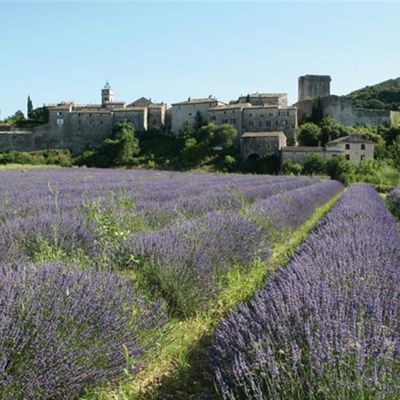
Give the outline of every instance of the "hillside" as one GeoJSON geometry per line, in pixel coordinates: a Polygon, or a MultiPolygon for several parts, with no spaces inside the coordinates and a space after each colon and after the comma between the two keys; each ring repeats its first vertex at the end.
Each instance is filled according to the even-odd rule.
{"type": "Polygon", "coordinates": [[[368,108],[385,109],[398,110],[400,107],[400,77],[395,79],[391,79],[372,86],[367,86],[361,89],[352,92],[343,97],[351,101],[355,107],[368,108]]]}

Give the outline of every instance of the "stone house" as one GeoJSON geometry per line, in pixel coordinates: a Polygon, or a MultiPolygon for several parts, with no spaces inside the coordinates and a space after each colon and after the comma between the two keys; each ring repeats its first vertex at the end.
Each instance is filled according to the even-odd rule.
{"type": "Polygon", "coordinates": [[[341,155],[347,160],[353,163],[359,163],[364,160],[374,160],[374,149],[375,143],[371,140],[367,139],[363,136],[359,135],[349,135],[351,136],[342,137],[331,141],[326,143],[325,150],[325,158],[328,159],[341,155]]]}
{"type": "Polygon", "coordinates": [[[286,146],[287,140],[285,134],[281,131],[277,131],[273,132],[245,132],[241,137],[241,155],[244,160],[253,159],[267,156],[268,155],[278,155],[281,149],[286,146]]]}
{"type": "Polygon", "coordinates": [[[375,143],[364,136],[357,134],[339,138],[326,143],[325,147],[301,146],[283,147],[281,151],[281,158],[282,162],[289,161],[302,164],[310,156],[318,156],[327,160],[340,156],[353,163],[357,164],[364,160],[374,160],[374,149],[375,143]]]}
{"type": "Polygon", "coordinates": [[[171,132],[175,134],[180,134],[183,130],[184,124],[188,122],[189,124],[194,125],[196,121],[196,116],[199,114],[204,122],[205,123],[210,123],[209,114],[209,110],[212,108],[217,107],[224,104],[223,102],[219,101],[213,96],[209,96],[208,98],[196,99],[192,99],[190,98],[186,101],[181,102],[172,104],[171,111],[171,132]]]}
{"type": "Polygon", "coordinates": [[[288,95],[285,93],[255,93],[244,96],[240,96],[236,103],[248,103],[254,106],[269,106],[288,107],[288,95]]]}

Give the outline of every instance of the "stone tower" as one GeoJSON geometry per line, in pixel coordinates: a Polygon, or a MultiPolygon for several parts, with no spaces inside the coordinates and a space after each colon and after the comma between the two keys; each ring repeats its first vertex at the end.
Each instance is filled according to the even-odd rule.
{"type": "Polygon", "coordinates": [[[102,105],[105,105],[113,101],[113,94],[112,89],[108,81],[107,81],[104,87],[101,92],[102,101],[102,105]]]}
{"type": "Polygon", "coordinates": [[[328,75],[306,75],[299,77],[298,83],[298,101],[309,100],[324,97],[330,96],[330,87],[331,77],[328,75]]]}

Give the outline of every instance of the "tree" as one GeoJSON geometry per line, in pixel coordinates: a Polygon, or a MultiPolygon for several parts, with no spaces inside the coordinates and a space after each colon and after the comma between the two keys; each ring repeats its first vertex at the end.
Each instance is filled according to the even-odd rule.
{"type": "Polygon", "coordinates": [[[237,136],[238,135],[236,129],[231,125],[227,124],[223,124],[223,125],[217,127],[217,128],[214,133],[214,136],[211,143],[213,146],[220,146],[224,148],[225,149],[231,148],[233,146],[234,140],[237,136]]]}
{"type": "Polygon", "coordinates": [[[33,104],[31,99],[29,95],[27,101],[27,115],[30,120],[32,118],[33,108],[33,104]]]}
{"type": "Polygon", "coordinates": [[[298,138],[300,144],[304,146],[317,146],[320,141],[321,129],[319,126],[313,123],[306,123],[302,125],[301,125],[299,129],[298,138]]]}
{"type": "Polygon", "coordinates": [[[340,137],[346,136],[351,133],[352,129],[344,126],[337,122],[334,118],[330,117],[324,117],[320,124],[321,131],[320,138],[323,145],[327,143],[328,141],[336,139],[340,137]]]}
{"type": "Polygon", "coordinates": [[[327,161],[326,166],[326,172],[330,177],[331,179],[335,179],[340,181],[345,184],[349,184],[352,180],[352,176],[354,172],[354,168],[352,164],[351,164],[342,157],[333,157],[327,161]]]}
{"type": "Polygon", "coordinates": [[[121,166],[130,164],[134,156],[140,153],[139,141],[135,136],[134,126],[130,122],[125,120],[117,124],[114,129],[112,138],[104,140],[103,145],[103,150],[110,160],[113,165],[121,166]]]}
{"type": "Polygon", "coordinates": [[[326,160],[323,158],[319,156],[313,155],[309,155],[305,160],[303,166],[303,171],[302,173],[306,175],[321,175],[326,174],[326,160]]]}
{"type": "Polygon", "coordinates": [[[198,131],[201,127],[205,125],[205,122],[203,117],[199,111],[197,111],[195,116],[194,129],[196,131],[198,131]]]}

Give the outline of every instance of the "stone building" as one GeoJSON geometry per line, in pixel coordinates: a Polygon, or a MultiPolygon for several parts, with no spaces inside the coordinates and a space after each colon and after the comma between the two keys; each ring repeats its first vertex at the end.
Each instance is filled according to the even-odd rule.
{"type": "Polygon", "coordinates": [[[189,123],[193,126],[196,122],[197,114],[201,117],[204,123],[210,122],[209,115],[209,110],[212,108],[217,107],[224,104],[223,102],[219,101],[213,96],[209,96],[208,98],[196,99],[192,99],[189,97],[187,101],[172,104],[171,111],[171,132],[175,134],[180,134],[183,130],[185,123],[189,123]]]}
{"type": "Polygon", "coordinates": [[[335,157],[339,155],[343,156],[346,160],[357,164],[364,160],[374,160],[374,150],[375,142],[371,141],[360,135],[349,135],[351,136],[342,137],[331,141],[326,143],[325,150],[325,158],[328,159],[335,157]]]}
{"type": "Polygon", "coordinates": [[[223,104],[209,109],[209,121],[218,124],[229,124],[235,127],[240,136],[245,132],[268,132],[283,131],[290,142],[294,144],[296,140],[297,122],[297,112],[296,108],[287,106],[287,94],[254,94],[240,97],[238,101],[232,102],[229,104],[223,104]],[[244,98],[254,103],[243,102],[244,98]]]}
{"type": "Polygon", "coordinates": [[[267,156],[268,155],[279,155],[279,151],[287,144],[286,135],[281,131],[277,131],[275,132],[245,132],[241,137],[241,152],[243,160],[253,159],[267,156]]]}
{"type": "Polygon", "coordinates": [[[295,105],[297,108],[299,124],[307,122],[317,117],[319,118],[328,116],[333,118],[343,125],[349,126],[364,125],[370,127],[376,127],[381,125],[394,126],[400,126],[400,112],[387,110],[355,108],[348,100],[338,96],[330,95],[330,86],[331,78],[328,76],[307,75],[299,77],[299,90],[298,101],[295,105]]]}
{"type": "Polygon", "coordinates": [[[288,107],[288,97],[286,93],[256,93],[254,94],[249,94],[245,96],[240,96],[236,102],[230,102],[233,103],[248,103],[254,106],[269,106],[288,107]]]}
{"type": "Polygon", "coordinates": [[[331,96],[330,95],[330,87],[331,77],[326,75],[307,75],[299,77],[298,82],[298,101],[301,101],[331,96]]]}
{"type": "Polygon", "coordinates": [[[327,160],[340,156],[353,163],[358,164],[364,160],[374,160],[374,149],[375,143],[364,136],[356,134],[339,138],[326,143],[325,147],[301,146],[283,147],[281,150],[281,158],[282,162],[289,161],[302,164],[309,156],[318,156],[327,160]]]}

